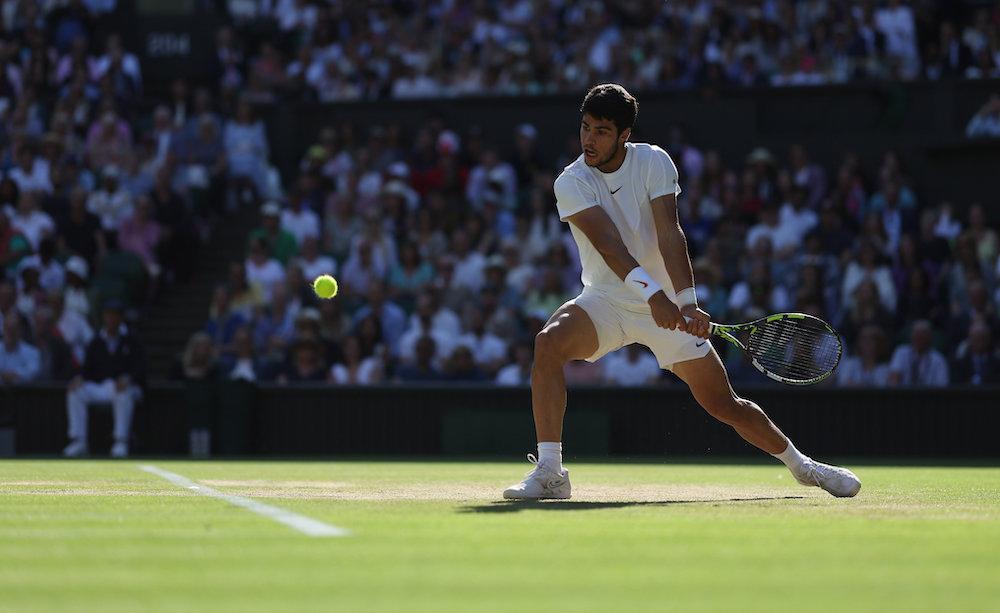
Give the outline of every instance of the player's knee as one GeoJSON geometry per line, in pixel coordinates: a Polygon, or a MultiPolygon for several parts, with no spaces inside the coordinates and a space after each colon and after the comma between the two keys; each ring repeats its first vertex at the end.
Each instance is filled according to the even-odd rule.
{"type": "Polygon", "coordinates": [[[534,353],[536,362],[557,362],[561,360],[564,352],[559,335],[550,328],[545,328],[536,335],[535,340],[535,351],[534,353]]]}

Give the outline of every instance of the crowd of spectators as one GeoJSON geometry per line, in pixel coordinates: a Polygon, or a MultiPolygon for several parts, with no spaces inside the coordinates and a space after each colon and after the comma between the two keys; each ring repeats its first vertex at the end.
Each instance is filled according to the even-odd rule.
{"type": "Polygon", "coordinates": [[[281,0],[232,3],[232,22],[216,34],[215,79],[220,89],[245,90],[258,102],[271,102],[282,97],[324,101],[478,95],[528,95],[583,91],[596,82],[613,81],[632,89],[813,85],[891,79],[983,78],[1000,76],[1000,7],[981,3],[886,0],[762,0],[749,2],[728,0],[638,0],[630,2],[544,0],[384,2],[329,2],[318,0],[281,0]]]}
{"type": "MultiPolygon", "coordinates": [[[[460,380],[523,383],[528,379],[532,336],[553,309],[577,291],[580,279],[574,245],[553,211],[551,180],[577,152],[543,160],[537,127],[524,123],[508,143],[488,143],[474,127],[460,132],[436,119],[423,127],[340,125],[321,131],[283,193],[254,104],[294,93],[320,98],[575,91],[605,76],[639,88],[696,86],[704,82],[802,84],[860,78],[929,78],[991,75],[997,54],[997,13],[916,2],[641,2],[624,5],[527,1],[374,5],[283,0],[271,3],[231,3],[231,24],[217,32],[217,81],[204,88],[177,79],[162,100],[144,94],[141,65],[116,33],[98,28],[101,2],[5,3],[0,82],[0,329],[6,330],[0,362],[2,380],[69,379],[83,373],[88,346],[100,341],[102,304],[120,304],[129,326],[163,286],[191,275],[198,247],[229,214],[259,210],[260,225],[248,238],[246,260],[234,264],[212,301],[208,351],[231,375],[254,380],[359,382],[460,380]],[[306,281],[323,272],[336,274],[345,289],[335,301],[317,301],[306,281]]],[[[679,131],[664,145],[678,161],[685,190],[680,202],[703,302],[717,319],[742,320],[766,311],[795,309],[816,311],[844,331],[849,353],[837,378],[846,385],[991,380],[996,322],[996,238],[978,204],[955,216],[951,204],[920,202],[896,156],[889,151],[878,166],[865,167],[850,153],[837,166],[819,167],[800,146],[784,151],[754,150],[736,167],[686,141],[679,131]]],[[[628,384],[658,379],[642,351],[626,351],[600,366],[573,365],[571,380],[628,384]]],[[[992,99],[975,118],[977,134],[989,130],[998,106],[992,99]]],[[[749,364],[732,359],[733,378],[754,380],[749,364]]]]}
{"type": "MultiPolygon", "coordinates": [[[[245,262],[233,263],[228,280],[216,287],[206,331],[224,373],[252,381],[324,381],[336,384],[467,381],[523,384],[529,381],[533,337],[554,310],[580,290],[579,259],[567,226],[558,220],[551,183],[560,170],[580,152],[572,148],[558,159],[544,159],[539,150],[540,130],[527,123],[518,128],[509,143],[486,143],[475,127],[460,133],[436,118],[407,135],[401,126],[343,125],[323,129],[304,156],[286,202],[268,201],[259,208],[259,226],[249,235],[245,262]],[[342,290],[334,300],[319,300],[307,282],[319,274],[336,274],[342,290]]],[[[683,189],[678,208],[689,242],[700,301],[716,321],[748,321],[769,313],[793,310],[812,313],[832,322],[843,334],[847,353],[832,385],[869,386],[1000,382],[995,339],[1000,338],[998,234],[987,224],[983,205],[973,203],[959,216],[952,204],[923,202],[895,153],[886,151],[877,165],[866,166],[851,152],[832,168],[816,164],[802,145],[781,152],[756,148],[738,165],[726,165],[717,152],[696,147],[677,126],[663,145],[678,164],[683,189]]],[[[634,346],[596,364],[576,363],[566,370],[570,382],[633,385],[672,381],[645,350],[634,346]]],[[[740,354],[720,345],[734,382],[767,383],[740,354]]]]}
{"type": "Polygon", "coordinates": [[[141,395],[141,380],[131,369],[145,366],[137,334],[147,310],[172,285],[190,278],[200,249],[221,222],[245,204],[277,191],[277,172],[270,167],[263,127],[244,100],[220,100],[212,89],[176,82],[170,95],[159,99],[145,94],[140,61],[123,44],[120,34],[108,29],[106,16],[115,9],[115,1],[0,2],[0,340],[0,381],[4,384],[42,380],[68,382],[70,456],[86,453],[86,406],[103,401],[115,406],[115,455],[126,455],[131,406],[141,395]],[[116,313],[121,322],[105,325],[116,313]]]}

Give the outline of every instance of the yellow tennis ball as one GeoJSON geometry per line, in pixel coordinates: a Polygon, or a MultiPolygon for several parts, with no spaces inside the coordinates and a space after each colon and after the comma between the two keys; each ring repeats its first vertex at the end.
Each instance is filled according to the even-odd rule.
{"type": "Polygon", "coordinates": [[[328,299],[334,297],[338,291],[338,284],[334,277],[327,275],[321,275],[314,280],[313,285],[313,290],[317,296],[324,299],[328,299]]]}

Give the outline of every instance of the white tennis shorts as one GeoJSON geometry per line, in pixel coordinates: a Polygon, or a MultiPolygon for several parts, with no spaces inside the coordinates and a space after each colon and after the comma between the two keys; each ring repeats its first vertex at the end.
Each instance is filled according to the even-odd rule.
{"type": "Polygon", "coordinates": [[[600,292],[585,288],[581,294],[566,304],[576,304],[587,313],[595,327],[598,338],[598,350],[585,360],[593,363],[608,353],[630,344],[637,343],[644,345],[652,351],[661,368],[670,370],[675,363],[704,357],[711,349],[711,342],[680,331],[661,328],[655,322],[649,310],[639,311],[628,309],[612,301],[600,292]]]}

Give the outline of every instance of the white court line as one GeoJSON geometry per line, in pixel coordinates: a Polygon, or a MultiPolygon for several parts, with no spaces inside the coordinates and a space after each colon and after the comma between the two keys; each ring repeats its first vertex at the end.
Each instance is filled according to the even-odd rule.
{"type": "Polygon", "coordinates": [[[183,476],[164,470],[152,465],[139,465],[141,470],[161,477],[180,487],[188,489],[200,494],[225,501],[235,506],[240,507],[283,524],[309,536],[322,537],[349,536],[349,531],[326,523],[244,497],[226,494],[209,487],[197,483],[183,476]]]}

